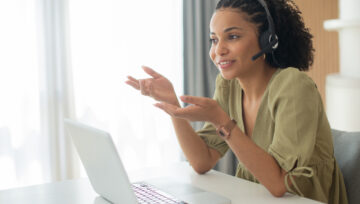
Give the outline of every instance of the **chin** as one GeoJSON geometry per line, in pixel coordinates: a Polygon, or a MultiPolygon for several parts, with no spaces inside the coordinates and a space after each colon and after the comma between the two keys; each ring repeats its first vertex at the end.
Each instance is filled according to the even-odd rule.
{"type": "Polygon", "coordinates": [[[231,80],[235,78],[235,75],[233,73],[224,71],[220,71],[221,74],[223,78],[227,80],[231,80]]]}

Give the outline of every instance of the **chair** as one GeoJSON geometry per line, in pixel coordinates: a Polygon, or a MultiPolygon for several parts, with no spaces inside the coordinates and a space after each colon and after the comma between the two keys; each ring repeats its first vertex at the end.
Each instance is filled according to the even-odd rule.
{"type": "Polygon", "coordinates": [[[334,151],[335,157],[338,163],[344,178],[349,204],[360,204],[360,132],[349,132],[334,130],[332,132],[334,143],[334,151]]]}

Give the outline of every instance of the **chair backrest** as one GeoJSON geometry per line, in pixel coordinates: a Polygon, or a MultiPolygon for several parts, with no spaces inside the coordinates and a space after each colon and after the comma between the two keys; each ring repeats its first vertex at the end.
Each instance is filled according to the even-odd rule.
{"type": "Polygon", "coordinates": [[[333,137],[334,143],[334,149],[335,157],[338,163],[344,178],[349,204],[360,204],[360,132],[349,132],[334,130],[332,130],[333,137]]]}

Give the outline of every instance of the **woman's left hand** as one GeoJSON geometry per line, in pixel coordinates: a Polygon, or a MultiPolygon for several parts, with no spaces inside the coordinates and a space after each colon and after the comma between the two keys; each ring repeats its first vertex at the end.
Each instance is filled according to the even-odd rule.
{"type": "Polygon", "coordinates": [[[185,119],[191,121],[205,121],[210,122],[216,126],[218,126],[222,124],[230,119],[226,112],[222,109],[216,101],[212,99],[204,97],[186,96],[181,96],[180,99],[184,102],[192,105],[183,108],[166,103],[159,103],[155,104],[155,106],[165,111],[170,115],[174,117],[185,119]]]}

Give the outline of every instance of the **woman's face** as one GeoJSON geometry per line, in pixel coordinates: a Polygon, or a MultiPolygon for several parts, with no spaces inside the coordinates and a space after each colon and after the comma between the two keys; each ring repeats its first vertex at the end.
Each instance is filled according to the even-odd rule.
{"type": "Polygon", "coordinates": [[[254,61],[251,58],[260,51],[258,40],[257,29],[256,25],[246,20],[246,15],[234,9],[227,8],[216,11],[212,17],[210,24],[210,30],[211,48],[209,54],[213,62],[218,68],[225,79],[231,79],[240,77],[253,70],[259,63],[263,63],[264,59],[261,57],[254,61]]]}

